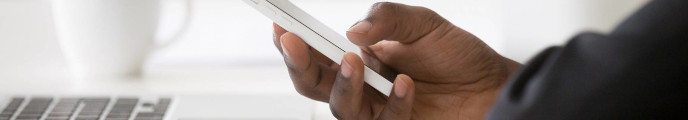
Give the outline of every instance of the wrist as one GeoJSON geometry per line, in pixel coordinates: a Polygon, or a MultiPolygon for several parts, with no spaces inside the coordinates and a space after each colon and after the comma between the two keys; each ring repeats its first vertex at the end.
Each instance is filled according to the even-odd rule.
{"type": "Polygon", "coordinates": [[[501,71],[493,76],[491,82],[494,86],[488,88],[473,94],[466,98],[466,99],[459,107],[461,112],[459,112],[462,118],[471,119],[484,119],[484,117],[494,104],[501,89],[503,85],[512,74],[522,66],[521,64],[517,62],[502,56],[498,55],[500,59],[497,66],[502,66],[497,68],[501,71]]]}
{"type": "Polygon", "coordinates": [[[501,83],[498,88],[501,88],[506,81],[520,68],[522,67],[522,64],[508,58],[504,57],[500,55],[501,59],[502,57],[502,62],[504,71],[501,75],[500,80],[501,78],[501,83]]]}

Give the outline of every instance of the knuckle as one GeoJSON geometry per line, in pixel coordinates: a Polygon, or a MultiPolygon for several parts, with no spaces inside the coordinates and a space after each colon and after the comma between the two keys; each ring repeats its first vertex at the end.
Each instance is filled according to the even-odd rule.
{"type": "Polygon", "coordinates": [[[307,97],[315,96],[315,91],[311,88],[299,86],[294,88],[296,89],[296,91],[300,94],[307,97]]]}
{"type": "Polygon", "coordinates": [[[390,2],[378,2],[374,4],[373,4],[372,8],[377,9],[381,9],[383,10],[388,9],[392,9],[397,8],[402,4],[390,2]]]}
{"type": "Polygon", "coordinates": [[[379,17],[383,17],[387,15],[391,12],[397,11],[401,6],[402,5],[398,3],[388,2],[378,2],[372,5],[368,14],[369,14],[367,19],[373,19],[379,16],[379,17]]]}
{"type": "Polygon", "coordinates": [[[349,93],[352,88],[352,86],[349,80],[346,80],[349,78],[344,77],[340,72],[337,76],[336,81],[335,79],[336,84],[337,85],[333,86],[333,93],[336,93],[333,95],[345,95],[349,93]]]}
{"type": "Polygon", "coordinates": [[[401,114],[401,110],[402,110],[401,106],[397,105],[388,105],[388,108],[389,112],[395,115],[397,115],[401,114]]]}
{"type": "Polygon", "coordinates": [[[314,100],[318,100],[321,101],[327,99],[327,95],[321,91],[318,90],[314,88],[301,86],[297,86],[296,88],[295,86],[296,91],[301,95],[314,100]]]}
{"type": "Polygon", "coordinates": [[[291,67],[288,67],[290,75],[291,78],[297,92],[302,95],[310,98],[314,99],[315,97],[320,95],[318,90],[314,87],[311,85],[310,85],[305,81],[304,81],[302,77],[299,77],[302,73],[295,70],[291,67]]]}
{"type": "MultiPolygon", "coordinates": [[[[422,25],[424,26],[418,26],[421,27],[427,27],[427,29],[425,30],[433,30],[441,26],[446,25],[451,25],[449,22],[436,12],[430,9],[425,7],[418,6],[414,8],[414,14],[415,18],[419,18],[418,21],[420,21],[425,24],[422,25]]],[[[430,32],[431,31],[426,31],[428,32],[430,32]]]]}
{"type": "Polygon", "coordinates": [[[344,95],[350,92],[349,91],[347,88],[341,87],[337,86],[339,87],[335,87],[334,91],[335,93],[335,95],[344,95]]]}
{"type": "Polygon", "coordinates": [[[416,17],[422,18],[426,18],[434,20],[443,20],[443,19],[438,13],[433,10],[426,7],[420,6],[415,6],[414,5],[413,10],[414,8],[413,13],[415,13],[415,15],[419,15],[416,17]]]}
{"type": "Polygon", "coordinates": [[[329,97],[330,91],[332,90],[330,86],[321,82],[324,79],[333,79],[331,78],[323,78],[323,73],[319,68],[313,69],[313,68],[305,70],[298,70],[287,62],[287,68],[291,79],[295,89],[301,95],[309,98],[315,100],[326,102],[329,97]]]}
{"type": "Polygon", "coordinates": [[[434,11],[426,7],[421,6],[417,6],[416,9],[422,13],[432,14],[436,15],[437,13],[434,11]]]}

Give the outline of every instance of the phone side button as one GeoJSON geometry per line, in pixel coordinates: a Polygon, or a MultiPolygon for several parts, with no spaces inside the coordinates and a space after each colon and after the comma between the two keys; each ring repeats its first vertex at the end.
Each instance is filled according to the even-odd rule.
{"type": "Polygon", "coordinates": [[[259,4],[260,2],[257,0],[249,0],[255,4],[259,4]]]}
{"type": "Polygon", "coordinates": [[[283,22],[287,25],[293,25],[292,21],[287,17],[283,16],[280,16],[280,20],[281,18],[283,22]]]}

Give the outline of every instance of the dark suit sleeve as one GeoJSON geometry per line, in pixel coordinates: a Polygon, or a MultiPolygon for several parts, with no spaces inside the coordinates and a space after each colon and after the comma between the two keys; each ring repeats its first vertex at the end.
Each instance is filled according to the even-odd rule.
{"type": "Polygon", "coordinates": [[[592,33],[585,33],[578,35],[572,39],[563,47],[552,47],[539,54],[514,75],[504,86],[495,105],[487,115],[487,119],[500,120],[560,120],[567,119],[572,120],[607,119],[688,119],[688,0],[655,0],[650,2],[621,24],[608,36],[592,33]]]}

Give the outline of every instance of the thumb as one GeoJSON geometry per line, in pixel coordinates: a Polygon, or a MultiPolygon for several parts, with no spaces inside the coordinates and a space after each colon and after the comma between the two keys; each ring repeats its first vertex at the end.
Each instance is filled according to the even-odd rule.
{"type": "Polygon", "coordinates": [[[358,22],[349,29],[346,34],[349,39],[354,43],[360,46],[368,46],[376,43],[382,40],[392,40],[404,43],[410,43],[424,36],[440,26],[444,24],[450,23],[433,11],[427,8],[415,6],[410,6],[398,3],[384,2],[378,2],[372,6],[367,17],[363,20],[358,22]]]}
{"type": "Polygon", "coordinates": [[[411,112],[415,94],[415,88],[414,83],[409,76],[403,74],[399,74],[394,82],[394,86],[393,91],[387,102],[385,107],[380,114],[378,119],[383,120],[407,120],[411,118],[411,112]]]}

